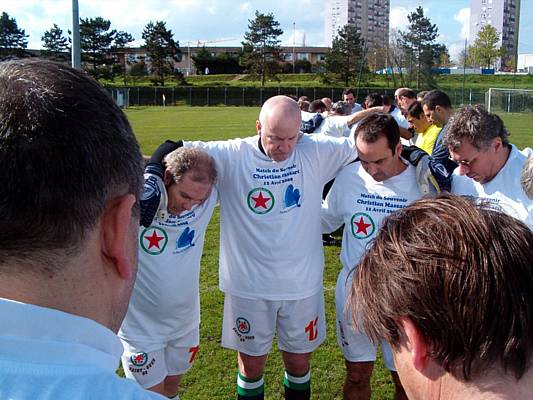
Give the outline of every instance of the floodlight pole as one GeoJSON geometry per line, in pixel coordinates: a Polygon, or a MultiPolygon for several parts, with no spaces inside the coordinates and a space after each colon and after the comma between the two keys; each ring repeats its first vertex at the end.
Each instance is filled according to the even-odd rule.
{"type": "Polygon", "coordinates": [[[295,22],[293,22],[293,46],[292,63],[293,64],[292,67],[293,67],[292,69],[293,75],[295,72],[295,31],[295,22]]]}
{"type": "Polygon", "coordinates": [[[78,0],[72,0],[72,46],[71,55],[72,67],[77,69],[81,69],[81,63],[80,40],[79,15],[78,0]]]}

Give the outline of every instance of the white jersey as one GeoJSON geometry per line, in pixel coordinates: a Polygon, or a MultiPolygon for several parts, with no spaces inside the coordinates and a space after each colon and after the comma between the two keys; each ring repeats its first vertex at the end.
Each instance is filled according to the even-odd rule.
{"type": "Polygon", "coordinates": [[[329,136],[338,137],[348,137],[350,134],[350,128],[348,125],[348,121],[353,117],[349,116],[334,116],[336,115],[327,117],[323,120],[321,124],[314,132],[316,134],[321,134],[329,136]]]}
{"type": "Polygon", "coordinates": [[[164,213],[162,218],[156,217],[149,228],[141,227],[139,231],[139,267],[128,310],[119,333],[120,337],[125,340],[160,343],[179,337],[198,326],[200,321],[199,282],[200,264],[204,242],[205,232],[217,201],[217,192],[214,187],[209,197],[204,203],[197,205],[190,211],[185,211],[178,216],[164,213]]]}
{"type": "Polygon", "coordinates": [[[416,181],[415,169],[411,164],[401,173],[382,182],[377,182],[365,171],[360,162],[356,162],[345,167],[338,175],[322,206],[322,225],[324,233],[333,232],[344,223],[343,237],[340,258],[343,268],[343,272],[347,276],[349,271],[357,265],[367,247],[368,243],[373,239],[381,225],[384,218],[394,211],[405,207],[422,196],[416,181]]]}
{"type": "Polygon", "coordinates": [[[217,184],[220,198],[220,242],[219,277],[221,290],[238,297],[267,300],[293,300],[306,298],[322,290],[322,279],[324,260],[322,246],[320,217],[321,197],[324,184],[333,178],[343,166],[356,158],[356,151],[352,141],[344,138],[329,138],[322,135],[304,135],[298,142],[289,158],[282,162],[274,162],[259,148],[259,136],[224,141],[204,142],[186,142],[185,146],[199,146],[209,153],[215,160],[218,176],[217,184]]]}
{"type": "Polygon", "coordinates": [[[452,184],[452,193],[468,197],[488,200],[498,209],[513,217],[522,221],[533,230],[533,201],[528,198],[521,185],[520,178],[522,169],[527,157],[522,153],[513,145],[511,145],[511,151],[505,164],[492,180],[483,184],[465,176],[459,174],[459,168],[455,169],[452,184]]]}

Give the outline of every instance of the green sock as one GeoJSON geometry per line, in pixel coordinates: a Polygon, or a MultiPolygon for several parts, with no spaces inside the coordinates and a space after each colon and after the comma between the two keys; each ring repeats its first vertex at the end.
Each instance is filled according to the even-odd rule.
{"type": "Polygon", "coordinates": [[[264,399],[264,380],[262,376],[255,379],[251,379],[244,376],[239,372],[237,378],[237,400],[260,400],[264,399]]]}
{"type": "Polygon", "coordinates": [[[285,399],[288,400],[309,400],[311,391],[310,386],[310,371],[305,375],[301,377],[295,377],[289,374],[285,371],[284,383],[285,399]]]}

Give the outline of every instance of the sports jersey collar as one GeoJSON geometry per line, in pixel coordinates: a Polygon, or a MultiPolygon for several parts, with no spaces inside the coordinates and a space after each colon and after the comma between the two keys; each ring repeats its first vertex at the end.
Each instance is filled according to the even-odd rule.
{"type": "Polygon", "coordinates": [[[0,350],[1,358],[26,362],[69,365],[84,365],[101,368],[111,371],[115,370],[123,350],[120,340],[112,331],[90,319],[70,314],[57,310],[0,298],[0,314],[2,318],[3,327],[0,336],[0,350]]]}

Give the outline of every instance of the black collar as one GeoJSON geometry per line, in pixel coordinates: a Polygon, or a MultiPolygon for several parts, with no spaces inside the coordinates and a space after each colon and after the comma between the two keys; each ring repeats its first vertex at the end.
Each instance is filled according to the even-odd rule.
{"type": "Polygon", "coordinates": [[[265,153],[264,149],[262,145],[261,138],[259,135],[258,142],[258,147],[261,152],[265,155],[266,155],[266,151],[265,153]]]}

